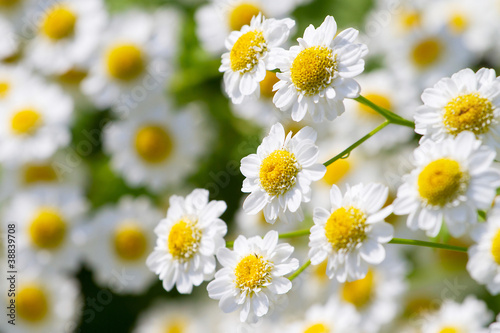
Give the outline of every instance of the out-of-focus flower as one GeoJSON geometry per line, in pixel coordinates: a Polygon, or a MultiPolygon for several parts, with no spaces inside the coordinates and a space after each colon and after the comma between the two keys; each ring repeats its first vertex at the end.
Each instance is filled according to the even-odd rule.
{"type": "Polygon", "coordinates": [[[224,221],[219,218],[226,209],[226,203],[222,201],[208,201],[209,191],[201,189],[196,189],[185,198],[178,196],[170,196],[170,206],[165,217],[154,230],[158,237],[154,251],[148,257],[146,263],[150,270],[156,273],[163,282],[164,289],[169,291],[175,286],[180,293],[191,293],[193,286],[198,286],[204,281],[212,278],[216,267],[215,254],[217,250],[225,245],[224,236],[228,230],[224,221]]]}
{"type": "Polygon", "coordinates": [[[332,120],[344,112],[343,98],[354,98],[359,96],[360,88],[357,82],[353,78],[364,71],[364,62],[362,58],[369,52],[365,44],[354,44],[359,32],[351,27],[337,34],[337,25],[333,17],[327,16],[323,23],[316,29],[311,25],[305,30],[303,38],[298,39],[299,45],[291,47],[289,51],[283,52],[282,56],[276,61],[277,66],[282,72],[277,74],[280,81],[273,87],[277,91],[273,99],[276,106],[284,111],[291,109],[293,121],[301,121],[308,111],[316,123],[325,120],[332,120]]]}
{"type": "Polygon", "coordinates": [[[123,197],[116,207],[105,207],[97,212],[88,228],[84,248],[85,259],[93,269],[95,279],[99,285],[108,287],[117,293],[141,293],[153,282],[155,277],[147,267],[145,263],[147,256],[153,251],[155,240],[153,229],[161,218],[161,213],[153,207],[151,202],[145,197],[134,199],[130,197],[123,197]],[[115,276],[122,274],[127,275],[127,280],[117,282],[115,276]]]}
{"type": "Polygon", "coordinates": [[[207,285],[207,289],[210,298],[219,300],[219,305],[223,312],[228,313],[240,310],[240,322],[256,323],[260,318],[267,314],[277,301],[280,295],[286,294],[292,288],[292,282],[283,276],[298,268],[299,264],[298,260],[289,256],[293,253],[294,248],[288,244],[278,244],[278,233],[270,230],[263,238],[256,236],[249,238],[240,235],[234,242],[234,251],[224,248],[220,248],[216,257],[223,267],[215,275],[215,279],[207,285]]]}
{"type": "Polygon", "coordinates": [[[330,279],[335,278],[340,282],[359,280],[368,274],[368,265],[378,265],[386,258],[385,248],[381,245],[390,241],[393,236],[393,227],[383,220],[393,211],[391,206],[382,209],[388,197],[388,188],[380,184],[371,183],[369,184],[359,184],[352,187],[348,186],[344,197],[337,186],[333,185],[330,192],[331,211],[321,208],[315,208],[313,218],[315,225],[311,228],[309,257],[313,265],[318,265],[328,259],[326,273],[330,279]]]}
{"type": "Polygon", "coordinates": [[[496,79],[495,70],[482,68],[476,73],[467,68],[455,73],[449,78],[443,78],[431,88],[427,88],[422,95],[423,105],[418,108],[415,115],[416,132],[423,135],[425,139],[429,138],[435,141],[440,141],[448,137],[454,137],[462,131],[471,131],[486,145],[500,153],[500,142],[497,138],[500,134],[500,81],[496,79]]]}
{"type": "Polygon", "coordinates": [[[266,75],[266,70],[274,70],[276,67],[276,60],[279,59],[281,49],[276,49],[288,39],[289,34],[295,23],[292,19],[277,20],[273,19],[266,19],[260,14],[253,18],[250,24],[242,27],[241,30],[233,31],[226,40],[226,46],[229,52],[222,54],[222,64],[218,70],[224,73],[224,79],[225,89],[234,104],[242,104],[245,100],[259,97],[261,92],[259,83],[265,79],[266,75]]]}
{"type": "Polygon", "coordinates": [[[243,204],[243,209],[249,214],[256,214],[262,210],[267,221],[272,224],[278,219],[288,222],[302,220],[303,216],[300,203],[310,201],[310,188],[311,182],[321,179],[325,173],[326,169],[322,164],[317,163],[318,149],[315,144],[317,133],[310,127],[303,128],[292,137],[292,131],[286,135],[282,125],[278,123],[272,127],[268,136],[264,138],[257,150],[257,154],[252,154],[242,159],[241,164],[241,171],[246,178],[243,183],[242,191],[250,194],[243,204]]]}
{"type": "Polygon", "coordinates": [[[396,200],[394,202],[394,213],[400,215],[409,214],[407,221],[408,227],[413,230],[420,229],[426,231],[427,235],[431,237],[437,236],[444,220],[451,235],[457,237],[463,235],[469,228],[477,222],[477,209],[487,210],[491,207],[497,188],[500,184],[500,173],[491,166],[496,155],[494,151],[485,146],[481,146],[481,141],[476,140],[472,132],[462,132],[455,139],[448,138],[438,143],[428,140],[424,141],[414,152],[414,169],[404,177],[404,184],[399,187],[396,200]]]}
{"type": "Polygon", "coordinates": [[[18,51],[19,43],[19,38],[15,33],[14,28],[9,21],[0,15],[0,33],[2,37],[0,41],[0,59],[3,60],[7,59],[12,56],[18,51]]]}

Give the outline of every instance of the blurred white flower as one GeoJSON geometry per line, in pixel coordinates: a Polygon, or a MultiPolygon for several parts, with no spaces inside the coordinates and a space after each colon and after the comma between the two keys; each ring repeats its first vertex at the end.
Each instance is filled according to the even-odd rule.
{"type": "Polygon", "coordinates": [[[370,183],[365,185],[359,184],[352,187],[347,186],[347,190],[343,197],[338,186],[333,185],[330,192],[331,210],[329,211],[323,208],[315,208],[313,218],[315,225],[311,228],[309,257],[313,265],[320,265],[324,260],[328,260],[326,273],[330,279],[335,277],[339,282],[352,281],[364,278],[368,272],[368,265],[376,265],[381,263],[386,257],[385,249],[382,244],[390,241],[393,236],[393,227],[383,220],[393,211],[391,206],[383,208],[388,196],[388,188],[381,184],[370,183]]]}
{"type": "Polygon", "coordinates": [[[278,244],[278,233],[270,230],[263,238],[256,236],[249,238],[240,235],[235,241],[233,251],[226,248],[220,248],[217,254],[217,260],[224,266],[215,275],[215,279],[207,285],[207,289],[210,298],[219,300],[219,305],[223,312],[228,313],[240,310],[240,321],[254,323],[269,312],[280,296],[287,293],[292,288],[292,282],[284,276],[299,268],[298,260],[289,256],[293,253],[294,248],[288,244],[278,244]]]}
{"type": "Polygon", "coordinates": [[[431,237],[437,236],[444,220],[451,235],[455,237],[461,236],[473,225],[477,223],[477,209],[488,210],[491,206],[496,193],[496,188],[500,186],[500,172],[491,166],[496,155],[489,147],[481,145],[481,141],[477,140],[472,132],[461,132],[455,139],[449,138],[437,143],[430,140],[425,141],[413,152],[415,168],[403,178],[404,183],[399,187],[396,200],[394,202],[394,214],[403,215],[409,214],[406,225],[412,230],[420,229],[426,231],[427,235],[431,237]]]}
{"type": "Polygon", "coordinates": [[[212,278],[216,267],[215,255],[218,249],[225,246],[224,236],[227,231],[227,225],[219,218],[227,208],[225,201],[209,201],[209,191],[202,189],[196,189],[184,198],[179,196],[171,196],[166,218],[160,221],[155,231],[158,237],[154,251],[148,257],[146,263],[150,270],[159,276],[165,290],[169,291],[176,285],[177,291],[184,294],[191,293],[193,286],[198,286],[204,281],[212,278]]]}
{"type": "Polygon", "coordinates": [[[280,81],[273,87],[277,91],[273,99],[275,105],[283,111],[290,110],[293,121],[301,121],[308,111],[316,123],[325,120],[332,120],[344,112],[343,98],[355,98],[359,96],[360,86],[353,78],[364,71],[364,62],[362,58],[369,52],[365,44],[354,44],[359,32],[352,27],[337,33],[337,24],[332,16],[327,16],[322,24],[316,29],[311,25],[305,30],[303,38],[298,39],[299,45],[291,47],[289,51],[285,51],[276,62],[277,66],[282,72],[277,74],[280,81]]]}

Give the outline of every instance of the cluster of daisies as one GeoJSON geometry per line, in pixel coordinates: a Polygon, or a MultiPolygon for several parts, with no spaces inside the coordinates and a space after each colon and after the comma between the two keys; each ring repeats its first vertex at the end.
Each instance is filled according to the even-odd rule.
{"type": "MultiPolygon", "coordinates": [[[[0,0],[0,185],[1,232],[6,233],[7,224],[15,226],[17,247],[16,328],[19,332],[72,332],[93,319],[85,314],[90,305],[74,276],[85,265],[100,288],[97,299],[104,307],[112,301],[113,294],[142,296],[159,280],[165,291],[191,294],[202,288],[208,297],[167,298],[167,292],[139,316],[133,332],[359,332],[363,333],[394,332],[457,333],[500,332],[500,324],[484,300],[500,294],[500,199],[496,197],[500,182],[500,169],[496,162],[500,147],[500,80],[494,70],[477,65],[499,65],[500,6],[492,0],[376,1],[361,32],[353,28],[339,29],[333,16],[322,17],[323,22],[299,32],[292,13],[310,1],[212,0],[196,9],[193,20],[200,47],[208,57],[221,58],[220,79],[236,120],[253,123],[263,134],[256,150],[241,159],[242,192],[246,194],[231,221],[226,203],[204,188],[189,188],[189,179],[209,152],[215,134],[210,116],[201,103],[178,106],[169,88],[177,68],[183,16],[179,10],[164,6],[153,12],[138,9],[109,14],[103,0],[0,0]],[[125,192],[116,202],[92,208],[88,191],[107,191],[98,184],[89,189],[89,179],[101,171],[123,178],[124,188],[147,194],[138,197],[125,192]],[[95,127],[75,133],[75,123],[98,112],[109,115],[95,127]],[[393,244],[414,242],[468,252],[468,258],[428,249],[393,244]],[[87,170],[86,160],[103,151],[105,171],[87,170]],[[375,69],[365,73],[365,60],[375,69]]],[[[0,330],[11,331],[12,325],[2,319],[0,330]]],[[[7,251],[1,250],[2,266],[6,272],[7,251]]],[[[1,279],[0,290],[9,290],[9,280],[1,279]]],[[[11,300],[2,296],[0,303],[6,306],[11,300]]]]}

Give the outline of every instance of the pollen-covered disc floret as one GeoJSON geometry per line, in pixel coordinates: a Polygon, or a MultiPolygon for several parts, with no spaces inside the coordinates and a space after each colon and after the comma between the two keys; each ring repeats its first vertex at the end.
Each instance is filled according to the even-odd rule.
{"type": "Polygon", "coordinates": [[[226,224],[219,218],[226,209],[226,204],[222,201],[208,201],[209,191],[202,189],[196,189],[186,197],[174,196],[170,198],[170,206],[167,212],[167,217],[161,221],[155,229],[155,232],[158,236],[154,250],[147,259],[146,263],[150,270],[157,274],[163,282],[163,286],[168,292],[175,286],[180,293],[191,293],[193,286],[198,286],[205,280],[212,278],[215,271],[215,254],[217,250],[225,245],[224,236],[228,230],[226,224]]]}
{"type": "Polygon", "coordinates": [[[241,30],[233,31],[226,40],[226,46],[229,52],[222,54],[222,63],[219,70],[224,73],[224,79],[225,89],[234,104],[241,104],[246,98],[255,98],[260,96],[259,83],[265,79],[266,71],[276,69],[275,60],[280,49],[278,47],[286,41],[291,29],[296,23],[290,19],[275,20],[277,19],[266,19],[260,14],[252,18],[251,23],[242,27],[241,30]]]}
{"type": "Polygon", "coordinates": [[[436,143],[430,140],[423,141],[414,153],[414,161],[415,167],[412,172],[404,177],[404,184],[400,186],[394,205],[394,213],[400,215],[409,214],[407,223],[411,230],[422,229],[431,237],[437,236],[444,220],[451,234],[457,237],[465,233],[469,227],[477,222],[476,209],[489,209],[494,198],[496,189],[500,184],[500,173],[491,166],[496,154],[492,149],[481,145],[481,141],[477,140],[473,132],[462,132],[454,138],[448,138],[436,143]]]}
{"type": "Polygon", "coordinates": [[[476,137],[492,148],[498,153],[500,149],[500,144],[496,138],[500,127],[499,119],[500,115],[500,82],[496,78],[495,70],[483,68],[475,73],[468,68],[455,73],[449,78],[443,78],[431,88],[426,89],[422,95],[423,105],[418,108],[415,115],[416,132],[423,135],[425,139],[429,138],[435,141],[440,141],[448,137],[454,137],[465,130],[475,133],[476,137]]]}
{"type": "Polygon", "coordinates": [[[241,191],[250,193],[243,205],[245,212],[253,215],[263,210],[266,221],[273,224],[278,218],[285,221],[302,220],[301,202],[310,202],[311,182],[321,179],[327,170],[322,164],[317,163],[318,153],[318,148],[315,144],[317,134],[311,127],[304,127],[293,136],[291,132],[286,135],[282,125],[278,123],[272,127],[268,136],[264,138],[257,150],[257,154],[252,154],[242,159],[241,164],[241,171],[246,178],[241,191]]]}
{"type": "Polygon", "coordinates": [[[219,305],[225,313],[240,310],[240,321],[254,323],[261,317],[267,314],[278,300],[280,296],[288,292],[292,286],[291,281],[283,276],[298,268],[299,264],[298,260],[290,257],[293,252],[294,248],[287,244],[278,244],[278,232],[270,231],[262,238],[258,236],[247,238],[240,236],[234,241],[234,251],[224,248],[218,249],[217,258],[223,267],[215,275],[215,279],[206,286],[210,297],[220,301],[219,305]]]}
{"type": "Polygon", "coordinates": [[[315,208],[313,219],[315,225],[311,228],[309,256],[313,265],[320,265],[324,260],[328,260],[326,273],[330,279],[334,277],[340,282],[357,280],[365,277],[368,270],[368,264],[376,265],[381,263],[385,257],[385,250],[382,244],[392,240],[393,227],[383,220],[393,211],[391,206],[383,208],[388,196],[388,188],[380,184],[372,183],[368,184],[359,184],[348,188],[343,197],[338,186],[333,185],[330,192],[331,211],[321,208],[315,208]]]}
{"type": "Polygon", "coordinates": [[[284,52],[281,58],[277,62],[277,66],[282,72],[277,74],[280,81],[273,87],[277,91],[273,99],[276,106],[283,111],[291,110],[293,121],[301,121],[308,112],[316,123],[325,120],[332,120],[344,112],[343,98],[357,98],[361,88],[353,78],[364,71],[364,61],[362,57],[366,55],[368,50],[365,44],[354,44],[359,32],[351,27],[337,34],[337,26],[333,17],[327,16],[324,22],[316,29],[311,25],[305,30],[303,38],[298,39],[299,45],[291,47],[289,51],[284,52]]]}

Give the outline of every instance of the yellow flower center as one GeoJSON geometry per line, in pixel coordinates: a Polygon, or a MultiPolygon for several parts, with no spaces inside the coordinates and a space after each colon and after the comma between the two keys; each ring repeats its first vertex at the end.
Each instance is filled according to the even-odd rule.
{"type": "Polygon", "coordinates": [[[445,327],[438,332],[441,333],[459,333],[463,331],[455,327],[446,326],[448,327],[445,327]]]}
{"type": "Polygon", "coordinates": [[[471,131],[478,135],[482,134],[488,131],[489,126],[494,119],[493,104],[487,99],[482,97],[477,93],[470,93],[470,94],[458,96],[451,100],[444,108],[443,122],[447,130],[450,134],[455,135],[463,131],[471,131]]]}
{"type": "Polygon", "coordinates": [[[369,270],[365,278],[351,282],[347,282],[343,285],[342,290],[342,298],[346,301],[354,305],[359,309],[367,305],[373,296],[374,286],[374,275],[372,271],[373,270],[369,270]]]}
{"type": "Polygon", "coordinates": [[[173,149],[173,142],[169,134],[164,127],[153,125],[147,125],[138,129],[135,136],[135,148],[139,156],[145,161],[149,163],[160,163],[169,157],[173,149]]]}
{"type": "Polygon", "coordinates": [[[46,294],[40,287],[33,285],[22,287],[17,294],[16,299],[17,314],[24,320],[33,323],[40,322],[46,317],[49,310],[49,306],[46,294]]]}
{"type": "Polygon", "coordinates": [[[21,0],[0,0],[0,7],[3,7],[8,8],[16,6],[20,1],[21,0]]]}
{"type": "Polygon", "coordinates": [[[167,323],[167,324],[164,331],[166,333],[182,333],[186,331],[186,326],[187,326],[185,322],[181,320],[175,320],[175,319],[172,321],[167,323]]]}
{"type": "Polygon", "coordinates": [[[258,15],[261,11],[256,5],[249,3],[242,3],[232,9],[232,10],[229,14],[229,25],[231,30],[239,30],[245,25],[249,25],[253,17],[258,15]]]}
{"type": "Polygon", "coordinates": [[[261,255],[255,254],[250,254],[240,260],[235,269],[235,275],[236,279],[235,282],[238,287],[243,290],[259,288],[270,282],[272,279],[271,272],[273,265],[269,261],[264,259],[261,255]]]}
{"type": "Polygon", "coordinates": [[[296,182],[296,177],[300,169],[294,154],[282,149],[276,150],[267,156],[261,163],[259,174],[260,182],[263,189],[269,194],[274,196],[282,194],[288,191],[296,182]]]}
{"type": "Polygon", "coordinates": [[[441,59],[444,51],[444,46],[439,39],[434,37],[432,37],[422,40],[414,46],[411,53],[411,57],[415,65],[420,69],[424,69],[431,66],[441,59]]]}
{"type": "Polygon", "coordinates": [[[41,115],[37,111],[30,109],[26,109],[16,112],[11,120],[11,128],[14,133],[20,135],[26,135],[33,134],[40,126],[42,122],[41,115]]]}
{"type": "Polygon", "coordinates": [[[451,16],[449,23],[450,30],[454,33],[456,34],[460,34],[464,32],[467,28],[469,24],[467,18],[464,14],[460,13],[455,13],[455,14],[451,16]]]}
{"type": "Polygon", "coordinates": [[[58,179],[57,174],[54,168],[49,164],[26,164],[23,169],[23,182],[28,185],[36,183],[47,182],[54,182],[58,179]]]}
{"type": "Polygon", "coordinates": [[[331,332],[331,331],[327,325],[321,323],[317,323],[310,326],[306,329],[305,328],[304,333],[327,333],[331,332]]]}
{"type": "Polygon", "coordinates": [[[42,22],[41,27],[41,31],[49,38],[53,40],[60,40],[69,37],[74,33],[77,17],[75,13],[70,9],[64,6],[56,5],[47,12],[42,22]]]}
{"type": "Polygon", "coordinates": [[[230,59],[232,71],[244,73],[251,71],[258,63],[260,57],[267,49],[266,42],[262,32],[257,30],[252,30],[240,36],[233,46],[230,52],[230,59]]]}
{"type": "Polygon", "coordinates": [[[9,82],[3,81],[4,82],[0,82],[0,99],[2,99],[6,97],[9,94],[10,90],[10,86],[9,82]]]}
{"type": "MultiPolygon", "coordinates": [[[[382,94],[372,93],[367,93],[363,95],[367,98],[367,99],[380,106],[384,108],[389,110],[392,108],[392,104],[388,96],[380,95],[382,94]]],[[[371,118],[378,118],[382,117],[375,111],[371,108],[363,104],[358,104],[359,110],[360,110],[362,115],[365,115],[370,117],[371,118]]]]}
{"type": "Polygon", "coordinates": [[[341,207],[333,212],[328,219],[325,225],[325,234],[328,240],[331,244],[334,250],[350,250],[355,246],[366,238],[366,215],[358,209],[354,207],[344,208],[346,207],[341,207]]]}
{"type": "Polygon", "coordinates": [[[109,49],[106,56],[107,69],[110,76],[121,81],[130,81],[135,79],[143,73],[145,69],[145,57],[142,50],[138,46],[131,44],[120,44],[122,45],[117,45],[109,49]]]}
{"type": "Polygon", "coordinates": [[[500,264],[500,230],[498,230],[492,242],[491,252],[495,261],[499,266],[500,264]]]}
{"type": "Polygon", "coordinates": [[[417,11],[411,10],[409,11],[403,12],[401,16],[401,24],[402,26],[405,31],[409,31],[420,26],[421,24],[421,14],[417,11]]]}
{"type": "Polygon", "coordinates": [[[291,76],[292,82],[298,91],[303,93],[307,96],[311,96],[318,93],[333,81],[336,71],[336,58],[330,48],[323,46],[313,46],[303,50],[297,55],[292,64],[291,69],[291,76]]]}
{"type": "Polygon", "coordinates": [[[87,71],[75,68],[73,68],[59,76],[59,79],[62,83],[67,84],[76,85],[80,84],[87,75],[87,71]]]}
{"type": "Polygon", "coordinates": [[[260,91],[261,97],[272,99],[275,93],[273,90],[273,87],[279,80],[276,75],[276,73],[269,71],[267,71],[264,80],[260,82],[260,91]]]}
{"type": "Polygon", "coordinates": [[[33,219],[29,228],[29,232],[33,243],[40,248],[52,250],[58,248],[63,242],[65,238],[67,230],[67,224],[66,222],[57,210],[50,208],[44,208],[39,210],[38,215],[33,219]]]}
{"type": "Polygon", "coordinates": [[[453,201],[460,195],[464,193],[466,189],[468,181],[468,175],[461,171],[460,165],[457,161],[447,158],[441,158],[430,163],[421,171],[418,177],[418,190],[420,195],[429,205],[438,206],[443,206],[453,201]]]}
{"type": "Polygon", "coordinates": [[[147,238],[143,230],[135,223],[127,223],[117,228],[114,234],[113,241],[114,248],[115,252],[120,259],[127,261],[135,261],[143,257],[146,252],[147,248],[148,242],[147,238]]]}
{"type": "Polygon", "coordinates": [[[199,244],[201,240],[202,235],[200,230],[196,226],[193,222],[187,219],[179,221],[175,224],[172,227],[168,237],[168,248],[170,253],[174,258],[179,260],[190,259],[198,250],[199,244]]]}
{"type": "Polygon", "coordinates": [[[351,168],[351,163],[346,159],[340,159],[327,166],[325,176],[323,177],[323,181],[330,186],[336,184],[348,174],[351,168]]]}
{"type": "Polygon", "coordinates": [[[327,266],[327,260],[326,260],[321,263],[320,264],[313,267],[313,273],[316,278],[322,281],[329,281],[328,275],[326,274],[327,266]]]}

